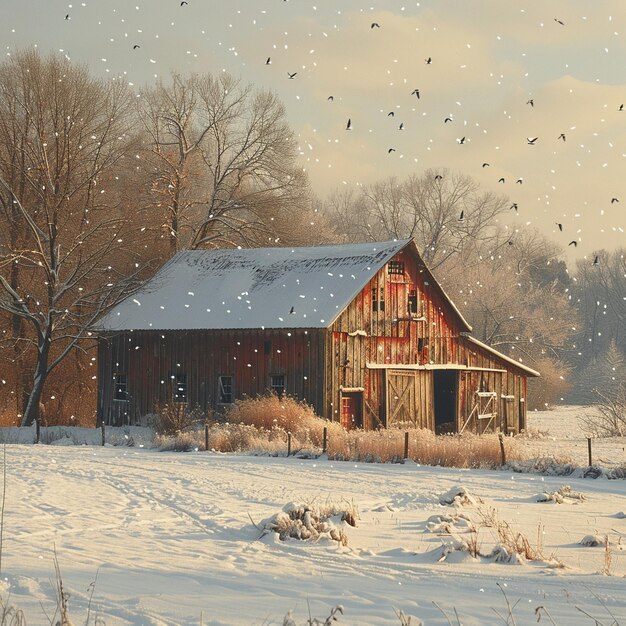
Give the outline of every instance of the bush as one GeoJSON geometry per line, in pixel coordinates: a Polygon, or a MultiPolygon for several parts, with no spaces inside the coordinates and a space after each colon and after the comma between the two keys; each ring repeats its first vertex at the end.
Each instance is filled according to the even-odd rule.
{"type": "Polygon", "coordinates": [[[199,407],[190,407],[184,403],[174,403],[162,405],[156,408],[155,430],[158,435],[175,435],[196,430],[206,421],[206,416],[199,407]]]}

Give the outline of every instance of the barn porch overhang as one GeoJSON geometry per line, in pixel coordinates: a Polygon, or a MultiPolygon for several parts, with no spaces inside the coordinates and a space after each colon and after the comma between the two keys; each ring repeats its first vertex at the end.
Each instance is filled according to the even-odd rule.
{"type": "Polygon", "coordinates": [[[366,369],[393,370],[426,370],[430,371],[437,370],[446,370],[469,371],[505,373],[508,370],[502,369],[468,366],[461,364],[394,364],[366,363],[366,369]]]}

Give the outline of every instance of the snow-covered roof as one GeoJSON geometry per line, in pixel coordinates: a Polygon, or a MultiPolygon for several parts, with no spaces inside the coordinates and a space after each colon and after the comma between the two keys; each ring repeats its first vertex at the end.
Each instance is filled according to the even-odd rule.
{"type": "Polygon", "coordinates": [[[180,252],[167,262],[145,286],[115,307],[94,326],[97,331],[272,328],[327,328],[384,264],[407,245],[411,240],[385,242],[289,248],[226,249],[180,252]]]}
{"type": "Polygon", "coordinates": [[[465,335],[466,339],[495,355],[501,359],[517,367],[532,376],[539,377],[540,373],[518,361],[507,356],[490,346],[469,335],[465,335]]]}

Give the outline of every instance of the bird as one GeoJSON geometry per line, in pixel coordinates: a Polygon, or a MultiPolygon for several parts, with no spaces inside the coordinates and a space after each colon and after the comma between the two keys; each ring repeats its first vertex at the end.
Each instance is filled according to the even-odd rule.
{"type": "Polygon", "coordinates": [[[398,130],[403,130],[404,128],[404,123],[400,123],[399,128],[398,126],[398,130]]]}
{"type": "Polygon", "coordinates": [[[466,137],[464,136],[459,140],[459,144],[461,145],[465,143],[466,139],[466,137]]]}
{"type": "Polygon", "coordinates": [[[387,115],[389,118],[389,116],[394,117],[395,115],[394,111],[390,111],[387,115]]]}
{"type": "Polygon", "coordinates": [[[518,209],[518,204],[513,202],[509,210],[514,209],[517,213],[518,209]]]}
{"type": "Polygon", "coordinates": [[[513,240],[508,240],[507,242],[509,246],[515,245],[514,244],[513,240]]]}
{"type": "Polygon", "coordinates": [[[521,184],[523,183],[523,179],[522,178],[518,178],[516,181],[516,184],[521,184]]]}
{"type": "Polygon", "coordinates": [[[438,174],[436,176],[435,174],[434,180],[442,180],[442,175],[438,174]]]}
{"type": "Polygon", "coordinates": [[[462,210],[459,217],[459,221],[464,221],[464,211],[462,210]]]}
{"type": "Polygon", "coordinates": [[[377,22],[373,22],[370,27],[371,29],[376,28],[380,28],[380,26],[377,22]]]}
{"type": "Polygon", "coordinates": [[[393,148],[389,148],[388,150],[388,154],[392,153],[390,152],[394,152],[397,151],[393,148]]]}
{"type": "Polygon", "coordinates": [[[68,14],[67,13],[64,19],[67,20],[71,19],[70,18],[70,15],[68,14]]]}
{"type": "Polygon", "coordinates": [[[624,104],[620,104],[619,108],[618,106],[618,111],[620,111],[620,112],[624,110],[624,104]]]}
{"type": "Polygon", "coordinates": [[[563,231],[563,227],[562,223],[556,223],[556,224],[561,232],[563,231]]]}
{"type": "Polygon", "coordinates": [[[452,121],[452,118],[448,117],[447,116],[444,120],[444,123],[447,123],[452,121]]]}
{"type": "Polygon", "coordinates": [[[188,5],[188,2],[186,0],[182,0],[180,4],[181,8],[184,5],[188,5]]]}
{"type": "Polygon", "coordinates": [[[533,99],[529,99],[526,104],[528,104],[532,107],[534,107],[534,101],[533,99]]]}
{"type": "Polygon", "coordinates": [[[505,179],[506,178],[502,177],[497,181],[500,183],[505,183],[505,179]]]}
{"type": "Polygon", "coordinates": [[[489,167],[490,165],[490,163],[486,162],[485,161],[482,165],[482,168],[489,167]]]}
{"type": "Polygon", "coordinates": [[[292,306],[289,312],[289,314],[295,314],[295,308],[296,307],[292,306]]]}
{"type": "Polygon", "coordinates": [[[271,63],[271,57],[267,57],[267,59],[265,63],[266,65],[270,65],[271,63]]]}
{"type": "Polygon", "coordinates": [[[416,95],[417,99],[420,99],[420,93],[419,89],[415,88],[411,94],[412,95],[416,95]]]}
{"type": "Polygon", "coordinates": [[[564,25],[564,22],[561,20],[557,18],[554,18],[554,21],[561,25],[564,25]]]}
{"type": "Polygon", "coordinates": [[[612,205],[614,203],[619,203],[619,199],[617,197],[613,197],[611,200],[612,205]]]}
{"type": "Polygon", "coordinates": [[[533,138],[527,138],[527,141],[528,145],[534,145],[538,138],[539,137],[535,137],[533,138]]]}
{"type": "Polygon", "coordinates": [[[289,73],[288,71],[288,78],[290,79],[294,79],[294,78],[297,74],[297,72],[289,73]]]}
{"type": "Polygon", "coordinates": [[[425,59],[425,63],[429,65],[432,63],[432,59],[431,57],[427,57],[429,58],[425,59]]]}
{"type": "Polygon", "coordinates": [[[592,265],[594,266],[598,266],[599,264],[599,256],[595,256],[592,265]]]}
{"type": "Polygon", "coordinates": [[[567,245],[570,246],[574,245],[574,247],[577,247],[577,241],[575,240],[573,240],[567,245]]]}
{"type": "Polygon", "coordinates": [[[334,96],[331,95],[327,97],[327,100],[330,101],[334,101],[334,96]]]}
{"type": "Polygon", "coordinates": [[[350,117],[347,122],[346,129],[347,130],[352,130],[352,123],[350,117]]]}
{"type": "Polygon", "coordinates": [[[133,49],[135,50],[140,48],[140,45],[136,44],[134,46],[133,44],[133,49]]]}
{"type": "Polygon", "coordinates": [[[558,137],[557,139],[561,139],[565,142],[566,141],[566,137],[564,133],[561,133],[558,137]]]}

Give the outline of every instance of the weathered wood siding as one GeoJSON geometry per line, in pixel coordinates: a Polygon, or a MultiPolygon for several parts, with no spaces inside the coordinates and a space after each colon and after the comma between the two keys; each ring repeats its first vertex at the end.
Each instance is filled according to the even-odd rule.
{"type": "Polygon", "coordinates": [[[186,376],[186,404],[206,410],[217,408],[218,376],[233,376],[233,398],[259,395],[269,390],[271,375],[284,375],[285,392],[308,402],[320,413],[324,410],[324,330],[295,329],[291,330],[155,331],[137,331],[101,336],[99,340],[99,368],[100,376],[99,419],[109,423],[132,423],[142,416],[154,412],[156,407],[173,401],[176,375],[186,376]],[[129,398],[127,402],[114,399],[113,381],[116,373],[126,375],[129,398]]]}

